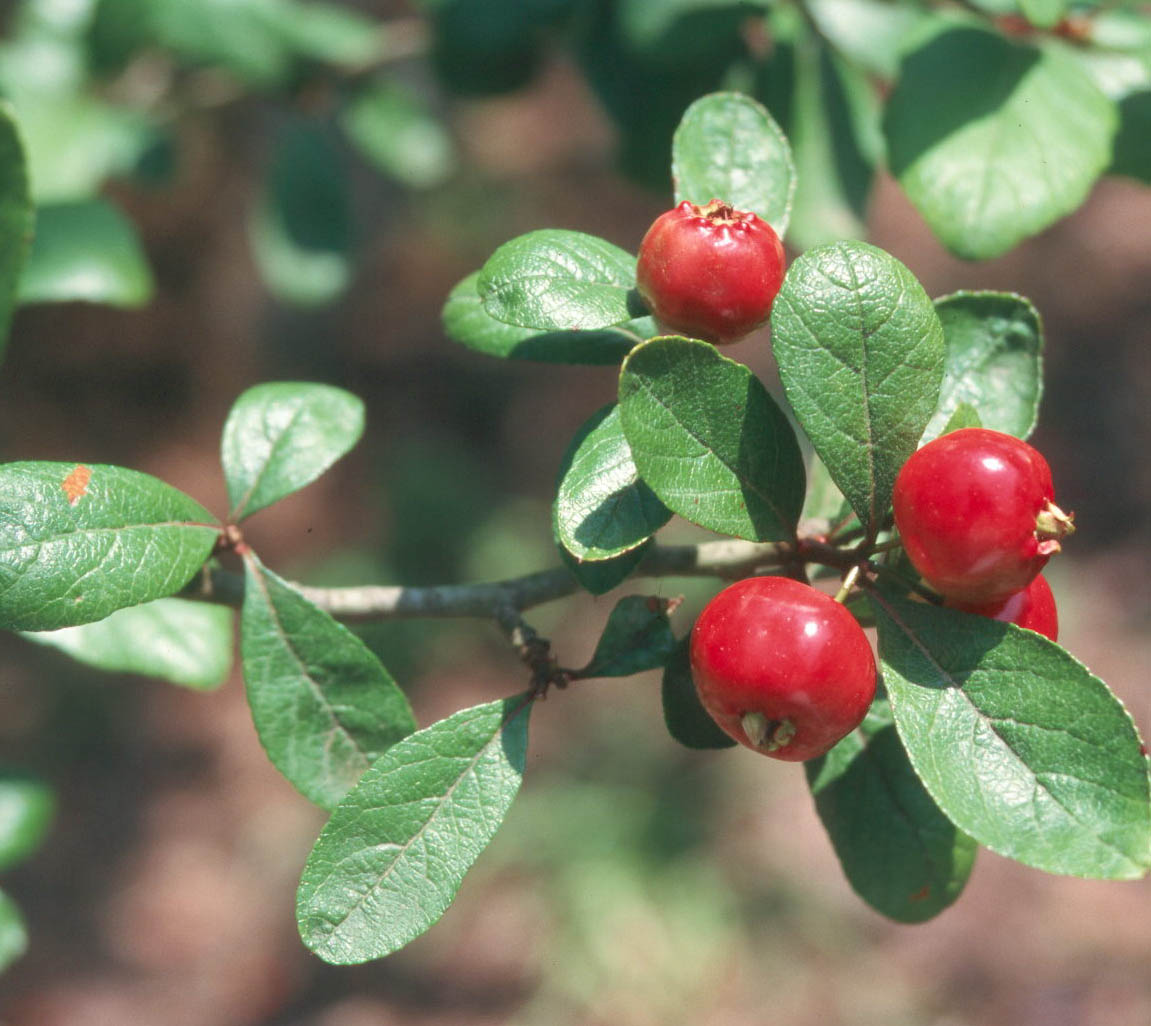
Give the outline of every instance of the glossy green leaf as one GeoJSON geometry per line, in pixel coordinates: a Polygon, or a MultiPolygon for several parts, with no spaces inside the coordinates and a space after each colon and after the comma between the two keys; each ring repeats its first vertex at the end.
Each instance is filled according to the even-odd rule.
{"type": "Polygon", "coordinates": [[[655,596],[629,595],[620,599],[610,614],[591,661],[578,673],[581,678],[626,676],[664,666],[676,645],[668,619],[669,601],[655,596]]]}
{"type": "Polygon", "coordinates": [[[793,536],[804,498],[804,465],[792,427],[768,393],[746,367],[722,356],[708,343],[673,336],[656,338],[634,349],[623,365],[619,389],[621,423],[641,477],[667,507],[692,522],[718,532],[752,540],[781,540],[793,536]]]}
{"type": "Polygon", "coordinates": [[[214,690],[227,679],[233,661],[233,615],[230,609],[201,602],[170,598],[122,609],[97,622],[53,631],[27,632],[23,635],[30,641],[59,649],[78,661],[107,671],[132,673],[161,679],[201,690],[214,690]]]}
{"type": "Polygon", "coordinates": [[[951,823],[928,794],[910,764],[884,702],[880,701],[861,727],[849,735],[827,754],[804,765],[816,806],[849,882],[861,898],[881,913],[899,922],[916,923],[933,918],[957,899],[969,877],[977,850],[975,842],[951,823]]]}
{"type": "Polygon", "coordinates": [[[955,431],[970,428],[980,428],[984,426],[977,410],[966,402],[961,402],[955,409],[940,432],[941,436],[955,431]]]}
{"type": "Polygon", "coordinates": [[[0,890],[0,974],[24,954],[28,945],[27,933],[23,918],[18,907],[6,893],[0,890]]]}
{"type": "Polygon", "coordinates": [[[604,328],[623,323],[642,312],[634,293],[636,258],[605,240],[576,231],[544,229],[522,235],[500,246],[482,268],[476,286],[488,315],[506,323],[546,331],[567,331],[604,328]]]}
{"type": "Polygon", "coordinates": [[[617,326],[593,331],[543,331],[515,326],[495,319],[486,310],[477,290],[479,271],[467,276],[453,288],[443,309],[443,326],[449,338],[475,351],[500,358],[567,364],[618,365],[638,340],[656,335],[654,321],[647,316],[626,321],[617,326]]]}
{"type": "Polygon", "coordinates": [[[33,218],[24,148],[11,111],[6,105],[0,103],[0,355],[4,350],[19,281],[25,265],[33,218]]]}
{"type": "Polygon", "coordinates": [[[970,259],[987,259],[1000,255],[1077,208],[1108,164],[1117,121],[1115,104],[1104,95],[1078,63],[1055,48],[1042,50],[1010,42],[990,32],[964,27],[944,31],[904,59],[899,82],[888,103],[885,123],[890,167],[936,235],[955,254],[970,259]]]}
{"type": "Polygon", "coordinates": [[[900,735],[914,769],[947,817],[982,845],[1037,869],[1080,876],[1125,879],[1143,876],[1151,864],[1151,800],[1146,759],[1132,719],[1107,686],[1061,648],[1037,633],[985,618],[892,597],[876,604],[883,675],[900,735]]]}
{"type": "Polygon", "coordinates": [[[896,474],[915,448],[926,424],[936,409],[944,360],[943,333],[932,303],[910,270],[886,252],[861,242],[832,244],[809,251],[790,267],[772,313],[772,343],[785,392],[796,416],[834,480],[866,526],[878,527],[887,511],[896,474]]]}
{"type": "Polygon", "coordinates": [[[44,781],[28,775],[11,772],[0,772],[0,871],[8,870],[24,861],[41,846],[50,828],[55,812],[55,797],[53,791],[44,781]]]}
{"type": "Polygon", "coordinates": [[[364,430],[364,407],[360,399],[342,389],[322,384],[282,382],[257,385],[244,392],[235,402],[224,427],[221,454],[231,508],[230,519],[237,522],[311,483],[354,446],[364,430]]]}
{"type": "Polygon", "coordinates": [[[600,410],[581,427],[565,455],[555,502],[555,520],[559,542],[578,560],[601,560],[613,558],[642,544],[670,519],[671,513],[639,477],[621,426],[618,407],[613,404],[600,410]]]}
{"type": "Polygon", "coordinates": [[[943,434],[943,428],[962,403],[973,407],[984,427],[1026,439],[1035,427],[1042,390],[1042,362],[1043,332],[1040,316],[1029,300],[1015,293],[981,292],[960,292],[938,299],[935,304],[944,331],[945,363],[938,408],[924,432],[923,443],[943,434]]]}
{"type": "Polygon", "coordinates": [[[787,229],[796,183],[795,167],[787,139],[766,108],[748,96],[732,92],[710,94],[694,102],[684,114],[673,140],[672,165],[676,204],[688,200],[701,206],[716,197],[740,210],[754,212],[769,223],[782,238],[787,229]]]}
{"type": "Polygon", "coordinates": [[[370,765],[385,751],[417,727],[408,700],[379,661],[357,636],[250,556],[245,559],[245,596],[241,616],[241,647],[244,678],[254,724],[272,763],[306,798],[327,809],[334,808],[370,765]]]}
{"type": "Polygon", "coordinates": [[[83,301],[131,308],[147,304],[153,293],[152,275],[133,226],[118,210],[103,200],[96,199],[43,206],[36,212],[35,237],[19,286],[20,303],[83,301]]]}
{"type": "Polygon", "coordinates": [[[701,704],[691,675],[690,636],[679,641],[665,664],[661,688],[662,704],[666,726],[671,736],[683,746],[694,749],[721,749],[735,746],[736,742],[720,729],[701,704]]]}
{"type": "Polygon", "coordinates": [[[323,960],[336,964],[354,964],[386,956],[424,932],[444,914],[469,869],[493,837],[519,789],[525,764],[530,700],[521,696],[466,709],[404,739],[377,761],[342,802],[322,832],[306,864],[297,897],[297,920],[304,943],[323,960]]]}
{"type": "Polygon", "coordinates": [[[583,589],[594,595],[602,595],[614,589],[627,579],[640,563],[654,540],[650,539],[639,546],[611,559],[596,561],[579,561],[559,543],[557,538],[557,547],[561,560],[583,589]]]}
{"type": "Polygon", "coordinates": [[[320,128],[299,124],[281,134],[271,159],[262,195],[254,211],[249,230],[255,260],[269,289],[282,301],[302,307],[318,306],[331,302],[344,292],[350,280],[352,269],[352,216],[348,185],[341,156],[320,128]]]}
{"type": "Polygon", "coordinates": [[[219,530],[210,513],[189,497],[149,475],[115,466],[44,462],[0,464],[0,625],[11,630],[48,630],[100,620],[116,610],[170,595],[180,590],[203,565],[217,543],[219,530]]]}

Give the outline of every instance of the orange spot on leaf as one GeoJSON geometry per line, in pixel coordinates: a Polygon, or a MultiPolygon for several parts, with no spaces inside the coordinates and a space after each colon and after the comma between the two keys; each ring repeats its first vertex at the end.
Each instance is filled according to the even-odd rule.
{"type": "Polygon", "coordinates": [[[930,897],[931,892],[930,885],[926,885],[919,890],[909,895],[909,900],[913,902],[917,902],[925,900],[930,897]]]}
{"type": "Polygon", "coordinates": [[[82,496],[86,494],[92,473],[89,467],[82,465],[77,465],[65,478],[61,486],[67,497],[70,505],[74,505],[82,496]]]}

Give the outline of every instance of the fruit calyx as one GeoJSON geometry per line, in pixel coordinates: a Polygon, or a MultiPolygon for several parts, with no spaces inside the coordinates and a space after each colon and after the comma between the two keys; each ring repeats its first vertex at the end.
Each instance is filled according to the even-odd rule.
{"type": "Polygon", "coordinates": [[[1074,514],[1065,512],[1050,500],[1037,516],[1035,534],[1039,542],[1038,551],[1041,555],[1048,556],[1061,551],[1061,540],[1075,532],[1074,514]]]}
{"type": "Polygon", "coordinates": [[[714,224],[731,224],[748,220],[748,215],[737,210],[730,204],[722,200],[712,198],[707,204],[701,206],[691,205],[692,210],[699,216],[705,218],[714,224]]]}
{"type": "Polygon", "coordinates": [[[795,736],[797,728],[791,719],[769,720],[762,712],[747,712],[741,717],[740,724],[749,741],[758,749],[765,752],[774,752],[786,747],[795,736]]]}

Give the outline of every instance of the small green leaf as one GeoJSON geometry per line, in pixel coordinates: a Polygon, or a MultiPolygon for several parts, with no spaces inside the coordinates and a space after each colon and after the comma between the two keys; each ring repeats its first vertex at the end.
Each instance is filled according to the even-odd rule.
{"type": "Polygon", "coordinates": [[[10,109],[6,104],[0,103],[0,355],[3,352],[13,309],[17,300],[17,289],[25,264],[32,228],[33,216],[24,148],[10,109]]]}
{"type": "Polygon", "coordinates": [[[1115,141],[1113,162],[1107,171],[1111,174],[1126,176],[1151,186],[1151,89],[1132,93],[1122,99],[1119,106],[1121,126],[1115,141]]]}
{"type": "Polygon", "coordinates": [[[28,775],[11,772],[0,772],[0,871],[5,871],[21,863],[40,847],[51,825],[55,810],[55,797],[51,788],[42,780],[28,775]]]}
{"type": "Polygon", "coordinates": [[[970,428],[979,428],[984,426],[977,410],[967,403],[962,402],[955,408],[939,435],[945,435],[955,431],[970,428]]]}
{"type": "Polygon", "coordinates": [[[308,799],[325,808],[333,809],[378,756],[417,727],[406,697],[374,655],[358,637],[249,555],[245,560],[245,595],[241,618],[242,663],[248,699],[256,729],[272,763],[308,799]]]}
{"type": "Polygon", "coordinates": [[[0,890],[0,974],[24,954],[29,944],[25,924],[19,909],[7,894],[0,890]]]}
{"type": "Polygon", "coordinates": [[[916,923],[931,919],[957,900],[971,872],[977,850],[975,842],[955,827],[936,805],[913,770],[889,716],[869,716],[861,729],[850,734],[826,755],[804,765],[818,813],[825,826],[846,875],[854,890],[877,911],[899,922],[916,923]]]}
{"type": "Polygon", "coordinates": [[[406,738],[382,756],[346,797],[323,830],[305,866],[297,897],[297,918],[302,941],[323,960],[335,964],[355,964],[386,956],[426,931],[447,910],[467,872],[494,835],[519,789],[525,762],[530,700],[523,695],[464,710],[406,738]]]}
{"type": "Polygon", "coordinates": [[[244,392],[234,404],[224,428],[221,453],[231,507],[230,519],[237,522],[311,483],[354,446],[363,432],[364,412],[362,401],[344,390],[328,385],[286,382],[257,385],[244,392]]]}
{"type": "Polygon", "coordinates": [[[1030,23],[1040,28],[1050,29],[1059,23],[1067,13],[1069,6],[1069,0],[1018,0],[1019,9],[1030,23]]]}
{"type": "Polygon", "coordinates": [[[584,678],[626,676],[664,666],[676,644],[668,618],[670,601],[655,596],[629,595],[620,599],[610,615],[591,661],[577,676],[584,678]]]}
{"type": "Polygon", "coordinates": [[[17,630],[48,630],[100,620],[118,609],[174,594],[201,568],[215,546],[220,530],[209,513],[191,498],[151,476],[116,466],[42,462],[0,464],[0,626],[17,630]]]}
{"type": "Polygon", "coordinates": [[[473,350],[499,358],[568,364],[618,365],[639,339],[650,337],[656,333],[654,322],[647,316],[624,322],[616,327],[593,331],[543,331],[511,325],[495,319],[486,310],[477,291],[479,271],[467,276],[451,291],[443,310],[443,322],[446,334],[455,341],[473,350]]]}
{"type": "MultiPolygon", "coordinates": [[[[557,546],[562,562],[585,590],[594,595],[603,595],[620,585],[639,565],[654,540],[649,539],[636,548],[627,551],[616,557],[607,560],[593,561],[579,561],[557,539],[557,546]]],[[[553,531],[555,530],[553,508],[553,531]]]]}
{"type": "Polygon", "coordinates": [[[735,746],[737,742],[720,729],[701,704],[691,675],[690,658],[690,635],[677,643],[664,668],[661,692],[665,722],[670,735],[681,744],[691,749],[721,749],[735,746]]]}
{"type": "Polygon", "coordinates": [[[804,496],[804,466],[793,429],[770,395],[745,366],[723,357],[708,343],[673,336],[656,338],[635,348],[623,365],[620,381],[620,420],[640,476],[668,508],[702,527],[751,540],[780,540],[793,537],[804,496]]]}
{"type": "Polygon", "coordinates": [[[43,632],[25,632],[23,636],[33,642],[59,649],[78,661],[107,671],[132,673],[161,679],[201,690],[213,690],[227,679],[233,660],[233,615],[230,609],[201,602],[170,598],[122,609],[95,623],[43,632]]]}
{"type": "Polygon", "coordinates": [[[1048,872],[1090,877],[1128,879],[1143,876],[1151,864],[1151,809],[1147,763],[1132,719],[1105,684],[1058,646],[1038,634],[986,618],[891,597],[875,603],[884,678],[901,738],[914,769],[947,817],[979,843],[1003,855],[1048,872]]]}
{"type": "Polygon", "coordinates": [[[359,12],[337,4],[309,0],[302,2],[265,4],[267,25],[277,32],[297,54],[313,60],[357,70],[384,57],[386,31],[379,22],[359,12]]]}
{"type": "Polygon", "coordinates": [[[945,365],[938,407],[921,438],[924,443],[946,432],[942,428],[963,403],[975,408],[982,426],[1026,439],[1036,425],[1042,389],[1042,362],[1043,332],[1040,316],[1029,300],[1014,293],[982,292],[959,292],[936,300],[935,304],[945,335],[945,365]]]}
{"type": "Polygon", "coordinates": [[[19,285],[19,302],[24,303],[83,301],[129,308],[143,306],[153,294],[152,276],[133,226],[118,210],[101,199],[44,206],[37,211],[34,242],[19,285]]]}
{"type": "Polygon", "coordinates": [[[769,222],[782,239],[786,231],[796,184],[795,167],[787,139],[766,108],[748,96],[731,92],[706,95],[691,105],[684,114],[673,140],[672,165],[676,204],[688,200],[700,206],[714,198],[725,201],[737,209],[753,212],[769,222]]]}
{"type": "Polygon", "coordinates": [[[772,309],[772,343],[786,395],[797,417],[832,476],[865,525],[877,529],[887,511],[896,474],[914,450],[927,423],[936,409],[944,361],[943,332],[934,308],[919,282],[903,264],[879,248],[857,242],[832,244],[809,251],[792,265],[772,309]]]}
{"type": "Polygon", "coordinates": [[[500,246],[481,269],[477,289],[487,313],[495,319],[510,324],[547,331],[569,331],[605,328],[628,321],[641,312],[635,294],[635,258],[604,239],[569,230],[539,230],[522,235],[500,246]]]}
{"type": "Polygon", "coordinates": [[[611,404],[597,412],[578,431],[564,458],[555,503],[555,521],[558,540],[576,559],[593,561],[610,559],[641,545],[669,520],[672,514],[639,477],[620,423],[618,406],[611,404]]]}
{"type": "Polygon", "coordinates": [[[1108,164],[1117,121],[1116,108],[1079,64],[1056,48],[1039,49],[1010,42],[991,32],[962,26],[942,32],[904,59],[899,82],[887,105],[885,125],[890,167],[935,234],[954,253],[970,260],[995,258],[1075,210],[1108,164]]]}

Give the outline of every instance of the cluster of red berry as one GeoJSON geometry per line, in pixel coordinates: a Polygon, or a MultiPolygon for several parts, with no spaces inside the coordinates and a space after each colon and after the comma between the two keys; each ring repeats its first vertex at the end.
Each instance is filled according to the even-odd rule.
{"type": "MultiPolygon", "coordinates": [[[[698,618],[691,637],[691,671],[701,702],[720,727],[736,741],[773,758],[800,762],[823,754],[863,721],[876,693],[876,666],[870,643],[858,621],[841,603],[806,583],[782,576],[744,578],[716,595],[698,618]]],[[[1023,440],[990,429],[968,428],[949,433],[923,446],[907,460],[894,483],[894,522],[905,551],[916,571],[950,607],[1015,624],[1057,639],[1057,619],[1053,593],[1039,572],[1073,527],[1071,518],[1054,504],[1051,472],[1045,459],[1023,440]]],[[[776,232],[760,218],[715,199],[701,208],[686,200],[656,220],[640,245],[637,285],[661,328],[720,344],[736,342],[766,322],[784,277],[784,250],[776,232]]]]}

